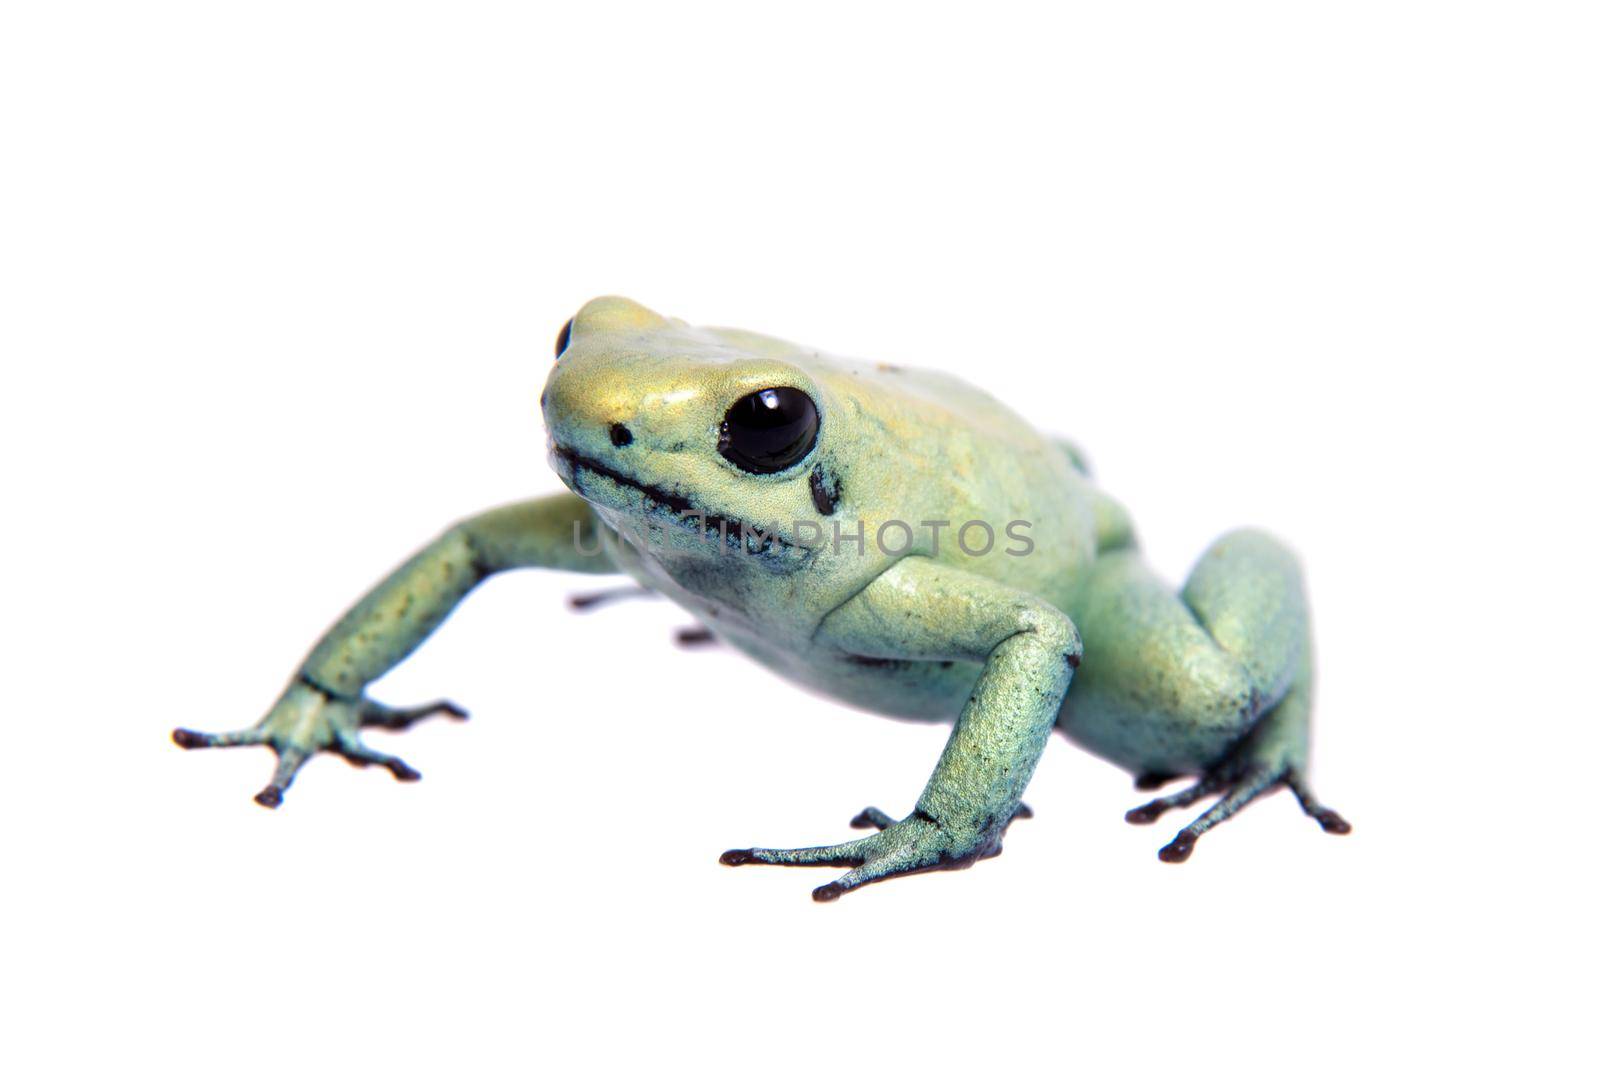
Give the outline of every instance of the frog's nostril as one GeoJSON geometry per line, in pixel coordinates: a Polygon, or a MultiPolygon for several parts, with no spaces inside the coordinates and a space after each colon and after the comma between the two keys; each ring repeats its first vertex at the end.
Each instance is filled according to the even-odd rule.
{"type": "Polygon", "coordinates": [[[613,423],[610,427],[610,440],[614,446],[620,448],[625,447],[632,442],[633,436],[626,426],[620,423],[613,423]]]}

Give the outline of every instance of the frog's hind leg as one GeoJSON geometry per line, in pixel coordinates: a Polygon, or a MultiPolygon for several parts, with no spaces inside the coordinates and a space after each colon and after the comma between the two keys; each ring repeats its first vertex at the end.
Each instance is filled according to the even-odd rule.
{"type": "Polygon", "coordinates": [[[1222,797],[1186,827],[1158,855],[1165,862],[1183,862],[1191,854],[1197,839],[1260,797],[1287,785],[1306,813],[1328,833],[1348,834],[1352,827],[1334,811],[1317,803],[1306,782],[1310,739],[1312,676],[1311,634],[1299,564],[1290,551],[1268,534],[1244,529],[1220,538],[1199,560],[1180,596],[1221,648],[1240,661],[1268,708],[1256,725],[1222,761],[1208,770],[1193,787],[1128,812],[1128,822],[1150,822],[1172,806],[1188,806],[1202,797],[1220,793],[1222,797]]]}
{"type": "Polygon", "coordinates": [[[1136,739],[1116,755],[1133,760],[1132,747],[1145,747],[1137,784],[1151,788],[1184,769],[1202,768],[1196,783],[1127,812],[1129,823],[1148,824],[1172,808],[1187,808],[1213,795],[1221,797],[1158,853],[1164,862],[1186,861],[1199,837],[1259,798],[1283,786],[1295,793],[1305,810],[1327,833],[1349,833],[1349,823],[1317,802],[1306,785],[1311,711],[1311,636],[1300,568],[1291,552],[1268,534],[1246,529],[1227,534],[1207,550],[1177,597],[1160,589],[1138,559],[1108,557],[1083,620],[1086,652],[1082,676],[1084,704],[1115,709],[1114,720],[1103,715],[1088,727],[1131,733],[1136,739]],[[1114,653],[1100,678],[1094,670],[1097,622],[1113,642],[1137,650],[1119,659],[1114,653]],[[1213,755],[1199,755],[1209,745],[1213,755]]]}

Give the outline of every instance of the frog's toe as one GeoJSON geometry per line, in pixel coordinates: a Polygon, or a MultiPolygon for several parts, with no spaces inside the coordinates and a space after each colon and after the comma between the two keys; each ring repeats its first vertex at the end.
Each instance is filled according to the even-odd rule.
{"type": "Polygon", "coordinates": [[[898,822],[861,842],[862,860],[840,877],[813,890],[812,897],[816,902],[829,902],[866,885],[891,878],[940,870],[962,869],[999,854],[1001,833],[977,834],[952,834],[925,817],[914,816],[898,822]]]}
{"type": "Polygon", "coordinates": [[[286,791],[292,784],[299,770],[312,755],[312,751],[298,747],[285,745],[276,749],[278,756],[277,764],[270,782],[259,792],[253,798],[257,804],[270,809],[276,809],[281,805],[286,791]]]}
{"type": "Polygon", "coordinates": [[[850,827],[856,829],[870,829],[883,830],[897,821],[875,806],[869,806],[853,817],[849,823],[850,827]]]}
{"type": "Polygon", "coordinates": [[[174,743],[185,749],[246,746],[265,743],[267,738],[264,730],[260,726],[247,729],[234,731],[212,733],[182,728],[174,729],[171,736],[174,743]]]}
{"type": "Polygon", "coordinates": [[[708,628],[701,626],[679,628],[674,633],[675,643],[682,648],[698,648],[714,646],[718,641],[714,633],[708,628]]]}
{"type": "MultiPolygon", "coordinates": [[[[1265,767],[1251,769],[1230,783],[1222,798],[1186,827],[1166,846],[1158,852],[1158,858],[1167,863],[1181,863],[1188,859],[1201,835],[1228,819],[1281,782],[1282,774],[1265,767]]],[[[1192,788],[1197,790],[1212,780],[1207,779],[1192,788]]],[[[1205,794],[1197,793],[1195,799],[1205,794]]]]}
{"type": "Polygon", "coordinates": [[[837,879],[817,887],[812,892],[812,899],[817,902],[830,902],[847,893],[870,883],[899,875],[910,874],[926,868],[908,866],[893,857],[881,857],[855,867],[837,879]]]}
{"type": "Polygon", "coordinates": [[[1221,783],[1217,777],[1209,775],[1202,778],[1194,784],[1167,796],[1160,797],[1125,813],[1125,821],[1137,825],[1153,823],[1164,813],[1175,808],[1187,808],[1205,797],[1220,791],[1221,783]]]}
{"type": "MultiPolygon", "coordinates": [[[[394,708],[363,697],[357,708],[357,720],[360,727],[372,727],[394,731],[403,730],[422,720],[438,715],[461,721],[469,719],[468,711],[449,701],[436,701],[429,704],[405,708],[394,708]]],[[[419,781],[422,775],[402,759],[373,749],[363,743],[355,729],[343,727],[336,730],[331,748],[354,766],[379,766],[387,768],[398,781],[419,781]]]]}
{"type": "Polygon", "coordinates": [[[831,846],[785,849],[749,848],[727,850],[718,861],[726,866],[761,865],[807,866],[856,866],[864,861],[863,839],[831,846]]]}
{"type": "Polygon", "coordinates": [[[350,764],[357,767],[380,766],[389,770],[397,781],[419,781],[422,775],[402,759],[371,748],[352,736],[340,736],[335,750],[350,764]]]}
{"type": "Polygon", "coordinates": [[[1337,834],[1349,833],[1352,826],[1336,812],[1318,803],[1305,783],[1303,773],[1294,768],[1279,769],[1269,765],[1247,765],[1214,771],[1189,787],[1127,812],[1125,818],[1129,823],[1142,824],[1153,822],[1163,813],[1174,808],[1187,808],[1205,797],[1221,793],[1220,799],[1181,831],[1158,854],[1158,858],[1167,863],[1183,863],[1191,856],[1200,837],[1235,815],[1254,801],[1281,786],[1287,786],[1296,796],[1306,814],[1318,822],[1324,831],[1337,834]]]}
{"type": "Polygon", "coordinates": [[[1134,789],[1141,791],[1153,791],[1181,776],[1163,771],[1144,771],[1135,776],[1134,783],[1134,789]]]}
{"type": "Polygon", "coordinates": [[[1318,803],[1304,779],[1304,775],[1298,771],[1291,771],[1284,777],[1284,783],[1296,797],[1306,815],[1315,820],[1324,832],[1342,835],[1351,833],[1352,826],[1334,810],[1318,803]]]}
{"type": "Polygon", "coordinates": [[[587,593],[570,595],[567,600],[568,607],[572,610],[581,612],[626,599],[651,597],[655,595],[653,591],[642,586],[630,584],[591,591],[587,593]]]}
{"type": "Polygon", "coordinates": [[[359,707],[360,725],[398,731],[406,729],[418,722],[436,715],[441,715],[460,721],[469,719],[469,713],[451,701],[437,701],[429,704],[406,708],[395,708],[364,698],[359,707]]]}

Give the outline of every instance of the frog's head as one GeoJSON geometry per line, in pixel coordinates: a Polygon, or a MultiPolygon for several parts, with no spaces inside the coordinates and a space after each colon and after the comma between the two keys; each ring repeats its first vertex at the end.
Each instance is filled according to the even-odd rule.
{"type": "Polygon", "coordinates": [[[740,554],[773,565],[806,550],[794,544],[795,522],[832,514],[839,496],[824,460],[830,429],[824,359],[785,342],[732,330],[691,327],[619,297],[604,297],[589,302],[562,329],[556,343],[556,360],[541,398],[553,465],[565,484],[590,503],[604,521],[653,556],[652,541],[641,532],[665,531],[674,549],[729,558],[740,554]],[[760,533],[775,539],[758,549],[760,533]]]}

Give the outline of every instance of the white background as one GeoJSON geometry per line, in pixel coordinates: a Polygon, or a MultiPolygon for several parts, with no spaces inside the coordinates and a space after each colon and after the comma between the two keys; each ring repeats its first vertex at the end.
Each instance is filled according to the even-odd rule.
{"type": "Polygon", "coordinates": [[[1333,1062],[1415,1055],[1573,1062],[1593,1053],[1579,1026],[1593,1009],[1594,419],[1597,284],[1596,25],[1590,5],[1503,4],[731,5],[17,5],[0,15],[0,253],[6,561],[0,1053],[12,1064],[139,1058],[165,1063],[598,1062],[616,1055],[702,1062],[1333,1062]],[[1278,795],[1207,837],[1183,868],[1154,859],[1178,825],[1128,827],[1128,777],[1053,739],[1003,858],[963,873],[901,879],[820,907],[807,898],[824,871],[719,868],[725,847],[833,842],[864,803],[903,812],[921,788],[945,731],[865,716],[796,690],[727,652],[675,649],[676,611],[656,602],[569,615],[562,597],[609,582],[531,572],[496,579],[375,693],[400,703],[453,696],[476,718],[373,739],[419,765],[421,785],[317,759],[275,814],[249,802],[270,771],[266,752],[181,753],[170,728],[238,728],[259,716],[310,643],[370,582],[460,514],[555,488],[535,404],[557,328],[585,299],[609,291],[692,321],[758,328],[849,355],[954,369],[1088,450],[1101,480],[1133,510],[1150,557],[1175,582],[1215,534],[1245,522],[1274,528],[1306,558],[1320,636],[1315,785],[1356,827],[1330,839],[1278,795]]]}

